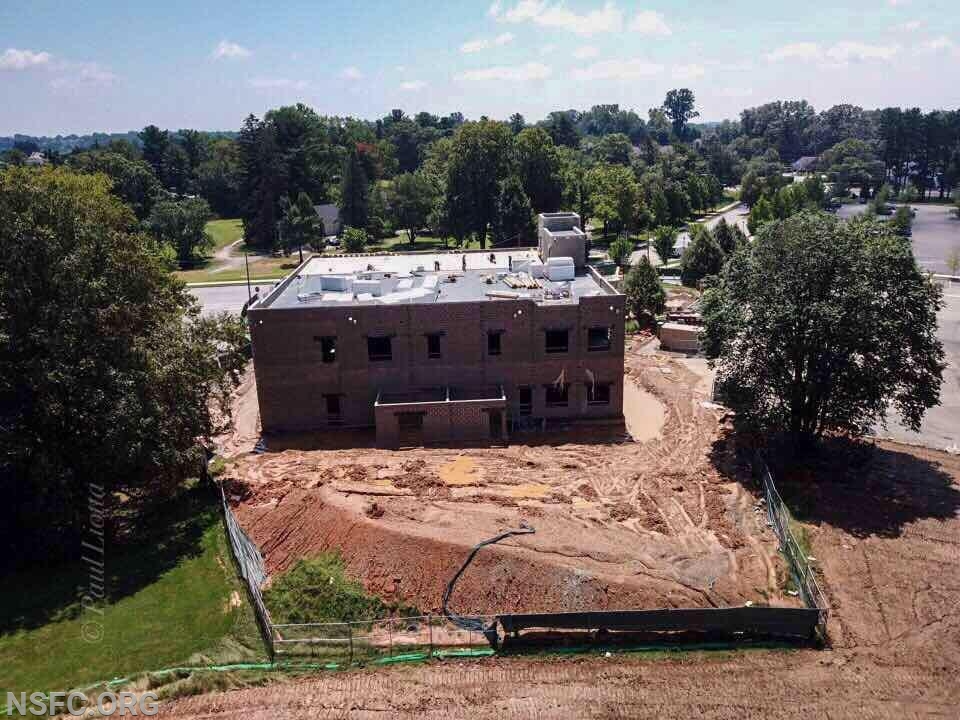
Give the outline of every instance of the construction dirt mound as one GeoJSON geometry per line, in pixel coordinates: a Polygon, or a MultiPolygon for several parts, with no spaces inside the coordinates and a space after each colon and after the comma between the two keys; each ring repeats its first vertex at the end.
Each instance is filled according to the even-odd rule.
{"type": "Polygon", "coordinates": [[[255,386],[248,380],[235,399],[246,430],[224,437],[223,452],[233,456],[225,476],[241,523],[263,551],[270,574],[284,571],[298,559],[331,549],[342,553],[349,571],[383,599],[430,611],[438,609],[445,586],[474,544],[508,529],[527,524],[537,531],[483,550],[460,581],[454,604],[461,612],[537,611],[722,606],[751,603],[798,604],[785,590],[785,570],[756,494],[717,470],[716,458],[726,452],[722,439],[724,410],[707,401],[704,377],[682,361],[636,348],[628,349],[627,366],[631,417],[643,419],[639,442],[621,430],[595,427],[513,437],[510,446],[466,449],[432,448],[396,451],[373,448],[373,433],[331,433],[267,439],[267,453],[251,454],[255,386]]]}

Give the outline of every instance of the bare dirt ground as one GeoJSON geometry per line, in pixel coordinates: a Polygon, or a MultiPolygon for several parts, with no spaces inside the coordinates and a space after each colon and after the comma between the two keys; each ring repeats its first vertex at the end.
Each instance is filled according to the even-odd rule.
{"type": "Polygon", "coordinates": [[[839,468],[835,457],[811,473],[782,472],[779,487],[791,502],[806,508],[805,523],[832,607],[829,629],[831,645],[825,650],[749,651],[713,654],[683,653],[669,658],[620,655],[555,659],[503,658],[333,673],[273,686],[184,699],[162,706],[160,716],[189,720],[242,717],[246,719],[353,718],[746,718],[783,719],[960,718],[960,458],[938,452],[883,442],[864,457],[855,457],[839,468]]]}
{"type": "Polygon", "coordinates": [[[508,447],[434,448],[395,451],[372,448],[373,434],[331,434],[268,440],[269,451],[258,456],[249,452],[256,438],[255,389],[250,375],[238,394],[236,431],[221,440],[221,452],[233,458],[225,477],[240,521],[264,553],[269,573],[283,572],[298,559],[327,550],[340,550],[350,572],[381,597],[428,612],[439,609],[444,588],[475,543],[523,523],[537,528],[535,534],[512,538],[481,553],[461,579],[454,603],[459,611],[479,613],[742,605],[746,603],[799,604],[783,590],[785,575],[774,537],[753,494],[717,468],[712,460],[725,412],[708,402],[702,377],[679,360],[635,348],[628,350],[628,424],[640,443],[619,428],[595,427],[514,439],[508,447]]]}

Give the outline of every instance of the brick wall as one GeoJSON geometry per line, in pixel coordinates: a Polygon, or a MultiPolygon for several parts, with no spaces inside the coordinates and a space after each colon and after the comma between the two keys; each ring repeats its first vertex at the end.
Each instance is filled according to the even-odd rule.
{"type": "Polygon", "coordinates": [[[339,394],[342,426],[374,426],[374,404],[378,392],[443,386],[468,387],[503,385],[510,407],[516,410],[518,386],[532,387],[532,416],[549,418],[622,417],[624,299],[620,294],[581,298],[578,304],[539,305],[531,300],[507,300],[458,303],[251,309],[249,316],[262,425],[266,432],[327,427],[329,423],[325,395],[339,394]],[[367,336],[390,335],[392,360],[379,363],[368,359],[367,336]],[[546,407],[546,387],[562,375],[570,387],[567,407],[546,407]],[[545,330],[568,329],[568,352],[555,354],[545,352],[545,330]],[[590,327],[611,327],[611,349],[589,352],[587,344],[590,327]],[[589,405],[589,368],[598,384],[611,384],[609,405],[589,405]],[[336,362],[324,364],[319,337],[336,337],[336,362]],[[427,333],[440,333],[441,358],[431,359],[427,354],[427,333]],[[487,333],[501,331],[501,355],[487,354],[487,333]]]}

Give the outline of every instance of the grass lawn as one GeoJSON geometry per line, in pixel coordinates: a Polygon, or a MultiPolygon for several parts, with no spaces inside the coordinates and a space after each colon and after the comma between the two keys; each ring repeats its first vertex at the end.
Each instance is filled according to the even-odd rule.
{"type": "Polygon", "coordinates": [[[265,658],[266,654],[244,591],[238,579],[213,494],[207,487],[184,492],[168,510],[155,514],[148,526],[139,528],[136,547],[107,546],[105,554],[108,601],[100,619],[90,611],[81,615],[76,589],[87,584],[86,569],[82,561],[65,568],[44,568],[5,578],[6,591],[0,598],[0,693],[5,705],[6,691],[19,692],[66,690],[143,671],[187,663],[203,664],[265,658]],[[102,640],[87,643],[80,634],[84,623],[96,618],[102,627],[102,640]]]}
{"type": "MultiPolygon", "coordinates": [[[[377,240],[369,243],[366,249],[367,252],[401,252],[449,250],[453,251],[463,249],[480,249],[479,241],[472,238],[461,247],[457,246],[454,238],[448,238],[446,244],[443,238],[427,234],[417,236],[414,244],[411,246],[406,232],[401,232],[393,237],[377,240]]],[[[487,237],[487,244],[489,249],[491,239],[487,237]]]]}
{"type": "MultiPolygon", "coordinates": [[[[294,254],[289,257],[277,257],[258,255],[249,257],[249,267],[251,281],[260,280],[274,280],[282,278],[298,266],[298,255],[294,254]]],[[[178,271],[174,274],[186,283],[239,281],[246,279],[246,270],[244,265],[216,272],[211,272],[212,268],[202,268],[184,271],[178,271]]]]}
{"type": "Polygon", "coordinates": [[[207,222],[206,229],[212,237],[214,241],[214,251],[219,250],[228,245],[243,237],[243,228],[241,219],[223,219],[207,222]]]}

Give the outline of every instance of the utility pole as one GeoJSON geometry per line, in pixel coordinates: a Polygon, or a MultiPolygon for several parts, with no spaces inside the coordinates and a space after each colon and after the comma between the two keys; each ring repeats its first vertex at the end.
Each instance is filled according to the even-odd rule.
{"type": "Polygon", "coordinates": [[[246,249],[244,249],[244,256],[246,275],[246,281],[248,292],[248,304],[252,298],[252,295],[250,287],[250,279],[248,258],[248,254],[246,249]]]}

